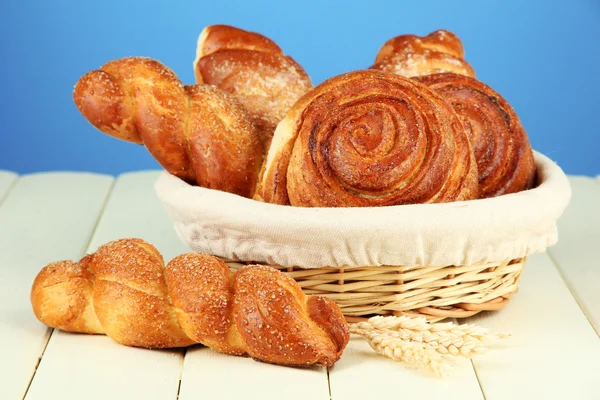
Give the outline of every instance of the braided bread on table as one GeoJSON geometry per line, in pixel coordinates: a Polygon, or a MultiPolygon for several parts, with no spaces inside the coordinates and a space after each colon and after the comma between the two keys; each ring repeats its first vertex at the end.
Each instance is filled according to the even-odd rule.
{"type": "Polygon", "coordinates": [[[97,334],[105,334],[124,345],[151,348],[172,348],[201,343],[219,352],[235,355],[247,355],[265,362],[295,366],[317,365],[330,366],[338,360],[349,339],[349,328],[339,308],[333,301],[323,297],[305,295],[296,281],[273,268],[261,266],[248,266],[233,274],[224,262],[214,256],[192,253],[175,257],[165,268],[162,256],[153,246],[140,239],[121,239],[103,245],[95,253],[88,255],[78,262],[64,261],[52,263],[43,268],[34,281],[31,293],[31,301],[36,317],[46,325],[67,331],[97,334]]]}
{"type": "Polygon", "coordinates": [[[351,72],[329,79],[301,98],[277,127],[270,150],[262,170],[256,197],[270,203],[325,207],[352,206],[379,206],[418,203],[445,202],[478,198],[477,168],[471,146],[459,117],[440,95],[423,85],[397,75],[373,70],[351,72]]]}
{"type": "Polygon", "coordinates": [[[263,158],[263,150],[258,133],[248,112],[234,96],[217,88],[207,85],[183,85],[171,69],[157,61],[141,57],[130,57],[112,61],[104,65],[98,70],[90,71],[80,78],[76,84],[73,95],[75,103],[83,116],[100,131],[122,140],[145,145],[154,158],[170,173],[189,182],[202,186],[250,197],[254,194],[258,174],[263,158]]]}
{"type": "Polygon", "coordinates": [[[461,41],[458,36],[448,30],[437,30],[426,36],[406,35],[401,35],[388,40],[381,48],[376,57],[375,64],[370,68],[398,74],[406,77],[420,76],[444,72],[450,72],[475,77],[474,71],[470,64],[464,60],[464,49],[461,41]]]}
{"type": "Polygon", "coordinates": [[[295,60],[285,55],[278,45],[270,39],[260,34],[225,25],[211,25],[204,29],[198,39],[196,57],[194,61],[194,70],[197,83],[204,83],[214,85],[237,96],[246,109],[249,110],[260,133],[266,151],[268,150],[273,133],[277,125],[297,100],[313,87],[309,76],[295,60]]]}

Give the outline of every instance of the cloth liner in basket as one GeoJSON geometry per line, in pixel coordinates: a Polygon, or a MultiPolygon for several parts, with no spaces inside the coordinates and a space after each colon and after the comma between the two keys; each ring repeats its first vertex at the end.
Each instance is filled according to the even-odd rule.
{"type": "Polygon", "coordinates": [[[325,295],[335,300],[347,316],[419,314],[433,318],[466,317],[484,310],[501,309],[516,289],[527,255],[543,252],[558,240],[556,223],[570,200],[571,193],[568,180],[559,166],[541,153],[534,152],[538,173],[538,185],[534,189],[493,198],[440,204],[423,204],[360,208],[307,208],[269,204],[223,192],[190,185],[163,171],[155,185],[156,193],[173,221],[177,234],[193,251],[216,255],[226,260],[234,270],[248,263],[268,264],[287,272],[298,281],[306,293],[325,295]]]}

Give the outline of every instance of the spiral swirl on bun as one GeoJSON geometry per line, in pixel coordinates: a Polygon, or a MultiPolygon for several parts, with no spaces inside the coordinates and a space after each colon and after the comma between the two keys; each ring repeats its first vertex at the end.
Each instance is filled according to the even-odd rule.
{"type": "Polygon", "coordinates": [[[457,201],[477,198],[477,166],[463,125],[457,114],[441,96],[423,85],[398,75],[372,70],[351,72],[329,79],[306,94],[295,104],[277,128],[261,176],[256,198],[272,203],[311,207],[357,207],[457,201]]]}

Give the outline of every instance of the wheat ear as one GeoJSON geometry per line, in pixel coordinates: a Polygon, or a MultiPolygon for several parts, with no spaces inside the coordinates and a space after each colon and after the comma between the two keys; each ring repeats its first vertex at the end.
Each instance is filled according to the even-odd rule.
{"type": "Polygon", "coordinates": [[[508,337],[508,334],[491,334],[484,328],[471,324],[459,325],[451,322],[443,323],[429,323],[425,318],[399,317],[389,317],[377,316],[363,322],[354,323],[350,325],[350,332],[364,337],[375,351],[397,361],[401,361],[428,369],[438,376],[444,376],[447,369],[441,355],[463,356],[468,358],[486,351],[485,343],[508,337]]]}
{"type": "Polygon", "coordinates": [[[448,371],[450,367],[443,359],[441,355],[423,343],[416,343],[407,341],[374,331],[361,331],[359,334],[364,337],[372,348],[378,353],[397,361],[402,361],[408,364],[427,369],[440,378],[448,375],[448,371]]]}

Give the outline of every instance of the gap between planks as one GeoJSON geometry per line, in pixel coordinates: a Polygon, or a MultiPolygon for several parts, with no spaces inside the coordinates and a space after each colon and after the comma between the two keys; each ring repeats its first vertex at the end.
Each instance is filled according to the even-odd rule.
{"type": "MultiPolygon", "coordinates": [[[[90,244],[97,229],[103,213],[111,197],[116,183],[116,179],[113,179],[109,187],[108,191],[101,208],[99,212],[92,230],[91,230],[87,241],[80,251],[80,255],[83,256],[87,250],[90,244]]],[[[25,392],[22,399],[26,399],[28,393],[37,372],[39,366],[47,348],[51,338],[54,333],[55,329],[50,327],[50,332],[47,338],[44,346],[42,352],[38,358],[34,371],[28,384],[25,392]]]]}
{"type": "Polygon", "coordinates": [[[590,325],[600,340],[600,328],[596,328],[591,318],[587,312],[585,306],[580,298],[577,294],[576,290],[571,286],[566,278],[563,273],[557,261],[551,253],[547,252],[548,257],[554,268],[556,270],[562,281],[569,291],[574,300],[590,325]]]}
{"type": "Polygon", "coordinates": [[[29,174],[18,178],[13,174],[0,172],[0,198],[3,197],[0,212],[0,295],[3,301],[0,311],[0,324],[4,340],[0,347],[5,355],[2,367],[3,375],[1,379],[0,398],[21,398],[29,387],[32,377],[40,363],[40,357],[47,345],[52,330],[38,322],[32,312],[29,297],[31,285],[41,266],[58,259],[71,259],[80,256],[80,247],[88,238],[108,193],[113,178],[105,175],[84,173],[80,174],[67,173],[29,174]],[[65,234],[66,240],[60,241],[60,231],[65,234]]]}
{"type": "Polygon", "coordinates": [[[600,371],[600,342],[593,327],[572,295],[548,254],[537,254],[529,257],[520,286],[523,290],[512,298],[505,309],[491,313],[482,313],[467,319],[463,323],[475,323],[494,331],[509,331],[513,336],[496,344],[488,353],[473,357],[472,362],[484,396],[490,400],[508,398],[530,398],[535,392],[539,398],[564,398],[568,392],[577,398],[585,399],[600,395],[595,384],[595,374],[600,371]],[[539,285],[547,285],[543,290],[539,290],[539,285]]]}
{"type": "Polygon", "coordinates": [[[474,372],[476,378],[479,385],[479,388],[481,392],[482,396],[484,400],[488,400],[487,399],[485,392],[483,388],[482,383],[480,378],[475,364],[473,360],[474,359],[470,359],[470,362],[474,372]]]}
{"type": "Polygon", "coordinates": [[[328,388],[329,400],[334,400],[332,399],[331,390],[330,371],[330,367],[327,367],[326,370],[327,376],[328,388]]]}
{"type": "Polygon", "coordinates": [[[180,370],[179,379],[176,396],[176,400],[179,400],[181,389],[183,375],[185,360],[185,356],[186,358],[188,347],[184,348],[182,358],[181,357],[180,370]]]}
{"type": "MultiPolygon", "coordinates": [[[[0,205],[1,207],[4,201],[7,197],[8,197],[10,193],[16,185],[21,176],[15,175],[12,181],[8,186],[3,194],[0,194],[0,205]]],[[[0,172],[4,172],[2,171],[0,171],[0,172]]]]}
{"type": "MultiPolygon", "coordinates": [[[[44,398],[49,392],[79,398],[87,392],[92,380],[92,373],[103,378],[106,385],[93,392],[93,396],[100,398],[123,396],[135,397],[139,395],[148,398],[176,398],[181,379],[183,354],[181,349],[151,350],[130,348],[118,344],[106,336],[71,334],[57,330],[50,341],[39,368],[31,385],[27,399],[44,398]],[[71,383],[65,375],[70,373],[76,381],[71,383]],[[78,354],[84,354],[83,359],[78,361],[78,354]],[[118,360],[122,360],[119,364],[111,367],[118,360]],[[67,387],[69,393],[62,393],[67,387]],[[181,357],[177,361],[172,356],[181,357]]],[[[87,252],[95,251],[98,246],[115,239],[126,237],[139,237],[155,245],[167,260],[173,255],[181,253],[184,247],[177,238],[165,211],[152,193],[152,184],[156,178],[156,170],[123,174],[116,179],[87,247],[87,252]]]]}
{"type": "MultiPolygon", "coordinates": [[[[478,384],[483,400],[487,400],[487,398],[480,378],[475,364],[473,358],[470,358],[469,361],[474,374],[478,384]]],[[[457,324],[460,324],[460,321],[457,319],[453,319],[452,321],[457,324]]]]}
{"type": "Polygon", "coordinates": [[[38,358],[35,367],[34,365],[34,369],[33,373],[30,378],[25,391],[22,397],[22,399],[26,399],[28,393],[34,378],[45,352],[48,345],[49,341],[53,334],[55,330],[54,328],[49,328],[49,333],[46,340],[41,353],[38,358]]]}
{"type": "Polygon", "coordinates": [[[558,227],[559,239],[557,244],[549,248],[547,252],[561,277],[599,337],[600,337],[600,297],[596,289],[600,281],[600,252],[596,244],[600,238],[600,187],[600,181],[584,176],[571,176],[569,179],[573,193],[571,201],[564,213],[557,223],[558,227]]]}

